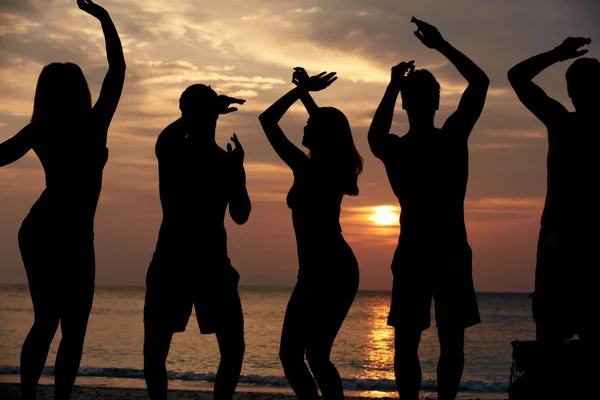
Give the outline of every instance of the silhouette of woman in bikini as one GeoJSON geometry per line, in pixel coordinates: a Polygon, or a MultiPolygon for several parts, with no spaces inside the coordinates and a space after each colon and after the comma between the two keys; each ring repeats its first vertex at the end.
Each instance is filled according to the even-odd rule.
{"type": "Polygon", "coordinates": [[[107,132],[121,95],[125,76],[125,62],[119,36],[107,11],[89,0],[77,0],[79,8],[98,19],[104,32],[109,66],[98,100],[93,107],[87,82],[80,67],[71,63],[52,63],[44,67],[38,79],[31,122],[17,134],[0,144],[0,167],[20,159],[32,148],[45,170],[46,187],[24,220],[19,232],[19,245],[28,280],[34,311],[34,323],[22,347],[20,370],[23,399],[35,399],[37,385],[45,364],[50,346],[60,321],[62,335],[55,363],[55,399],[66,399],[70,397],[80,364],[87,324],[93,301],[95,272],[94,235],[94,218],[101,189],[103,169],[108,158],[107,132]]]}
{"type": "Polygon", "coordinates": [[[336,80],[335,73],[323,73],[309,78],[303,68],[296,68],[292,80],[297,86],[286,94],[266,110],[259,118],[268,140],[282,160],[293,170],[294,182],[287,196],[287,203],[292,211],[293,224],[296,236],[299,265],[298,281],[288,304],[283,327],[280,348],[280,357],[286,377],[300,400],[318,400],[317,383],[325,400],[344,398],[342,383],[339,373],[330,360],[330,353],[336,336],[354,299],[359,284],[359,272],[357,260],[342,235],[339,217],[343,195],[357,196],[358,192],[357,179],[362,170],[363,162],[355,147],[348,121],[342,112],[334,108],[318,108],[308,92],[323,90],[336,80]],[[288,139],[277,123],[293,103],[298,99],[302,100],[310,116],[304,130],[303,145],[311,151],[308,156],[288,139]],[[304,361],[305,354],[310,368],[310,372],[304,361]]]}

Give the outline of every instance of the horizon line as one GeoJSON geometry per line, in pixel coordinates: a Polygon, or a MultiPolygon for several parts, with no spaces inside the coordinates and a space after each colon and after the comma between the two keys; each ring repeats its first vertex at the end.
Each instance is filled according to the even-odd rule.
{"type": "MultiPolygon", "coordinates": [[[[239,288],[255,288],[278,289],[293,289],[294,286],[280,285],[254,284],[245,284],[243,285],[239,285],[239,288]]],[[[130,288],[141,289],[145,288],[145,285],[123,284],[99,284],[94,286],[97,288],[130,288]]],[[[529,294],[532,292],[514,291],[476,291],[476,293],[495,294],[529,294]]],[[[391,289],[358,289],[358,292],[391,292],[391,289]]],[[[28,283],[20,283],[0,282],[0,286],[28,286],[28,283]]]]}

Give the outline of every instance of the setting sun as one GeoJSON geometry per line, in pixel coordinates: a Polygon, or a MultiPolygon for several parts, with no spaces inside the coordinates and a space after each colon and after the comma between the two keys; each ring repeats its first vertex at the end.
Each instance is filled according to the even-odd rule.
{"type": "Polygon", "coordinates": [[[369,218],[378,225],[393,225],[398,224],[399,219],[399,215],[397,211],[397,207],[393,206],[378,206],[373,208],[373,213],[369,218]]]}

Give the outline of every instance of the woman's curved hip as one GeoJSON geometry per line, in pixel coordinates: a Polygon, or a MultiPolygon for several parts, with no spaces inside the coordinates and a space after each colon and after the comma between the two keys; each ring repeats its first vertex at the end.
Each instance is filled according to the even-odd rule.
{"type": "Polygon", "coordinates": [[[93,237],[79,232],[68,231],[27,217],[23,222],[18,234],[19,247],[26,272],[33,303],[35,308],[53,309],[53,311],[61,315],[76,308],[89,311],[93,299],[95,279],[95,257],[93,237]]]}

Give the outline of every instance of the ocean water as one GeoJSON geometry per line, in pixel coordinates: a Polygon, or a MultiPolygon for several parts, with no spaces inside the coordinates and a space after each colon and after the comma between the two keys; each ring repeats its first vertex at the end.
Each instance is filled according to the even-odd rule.
{"type": "MultiPolygon", "coordinates": [[[[78,382],[107,384],[124,387],[143,387],[143,317],[144,288],[112,287],[97,287],[88,329],[78,382]]],[[[534,326],[528,294],[502,293],[478,293],[482,323],[466,330],[466,358],[461,390],[461,397],[482,398],[493,395],[497,398],[506,398],[510,374],[512,349],[511,340],[534,340],[534,326]]],[[[393,371],[394,329],[385,325],[392,293],[385,291],[360,291],[336,340],[332,354],[332,360],[343,376],[345,389],[354,395],[378,397],[386,396],[397,397],[393,371]]],[[[245,320],[246,353],[239,388],[290,393],[278,356],[279,339],[286,305],[292,288],[241,287],[240,292],[245,320]]],[[[215,335],[200,335],[193,315],[186,331],[175,335],[167,362],[172,387],[211,387],[220,360],[215,335]]],[[[0,381],[18,381],[18,369],[21,345],[33,321],[32,305],[26,285],[0,285],[0,381]]],[[[425,392],[437,390],[435,373],[439,349],[435,324],[432,320],[432,327],[423,333],[420,348],[420,355],[424,378],[422,388],[425,392]]],[[[51,347],[44,380],[51,382],[52,369],[60,337],[59,329],[51,347]]]]}

